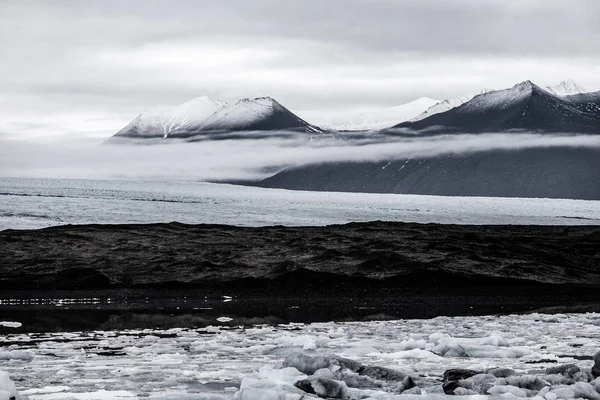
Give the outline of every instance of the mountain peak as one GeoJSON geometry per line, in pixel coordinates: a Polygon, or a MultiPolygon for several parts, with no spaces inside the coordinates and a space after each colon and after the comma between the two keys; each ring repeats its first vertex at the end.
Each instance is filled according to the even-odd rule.
{"type": "Polygon", "coordinates": [[[512,87],[511,90],[532,90],[535,88],[539,88],[538,86],[534,84],[531,80],[526,80],[524,81],[519,83],[512,87]]]}
{"type": "Polygon", "coordinates": [[[320,128],[311,125],[291,112],[271,97],[243,98],[232,105],[222,101],[213,100],[206,96],[201,96],[182,104],[151,112],[143,113],[119,132],[116,136],[158,138],[183,137],[189,137],[207,132],[253,130],[295,130],[309,132],[321,132],[320,128]]]}
{"type": "Polygon", "coordinates": [[[563,81],[555,86],[546,86],[546,90],[553,94],[557,96],[564,96],[578,94],[587,92],[586,90],[570,79],[563,81]]]}

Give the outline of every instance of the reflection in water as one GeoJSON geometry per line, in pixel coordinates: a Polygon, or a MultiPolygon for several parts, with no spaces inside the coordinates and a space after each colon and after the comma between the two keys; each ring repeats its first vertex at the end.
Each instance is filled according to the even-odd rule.
{"type": "Polygon", "coordinates": [[[18,328],[0,327],[0,332],[43,332],[161,328],[166,329],[176,327],[197,328],[215,325],[229,325],[280,324],[293,322],[304,323],[333,321],[429,318],[440,316],[504,314],[530,311],[540,307],[529,303],[523,304],[513,301],[499,301],[493,304],[474,298],[467,302],[457,302],[439,295],[426,297],[370,296],[315,298],[285,298],[210,296],[195,294],[168,296],[163,293],[159,295],[140,295],[122,296],[106,295],[55,297],[48,295],[36,297],[13,296],[0,299],[0,321],[19,321],[23,325],[18,328]]]}

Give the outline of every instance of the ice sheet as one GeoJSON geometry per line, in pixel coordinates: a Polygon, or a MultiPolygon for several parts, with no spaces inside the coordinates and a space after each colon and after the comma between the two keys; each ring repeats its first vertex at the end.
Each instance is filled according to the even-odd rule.
{"type": "Polygon", "coordinates": [[[0,229],[25,229],[67,224],[108,223],[142,223],[167,222],[232,224],[245,226],[282,225],[321,225],[378,220],[430,223],[483,224],[549,224],[572,225],[600,223],[600,201],[548,199],[454,197],[411,195],[294,191],[186,181],[107,181],[85,180],[18,179],[0,178],[0,229]]]}

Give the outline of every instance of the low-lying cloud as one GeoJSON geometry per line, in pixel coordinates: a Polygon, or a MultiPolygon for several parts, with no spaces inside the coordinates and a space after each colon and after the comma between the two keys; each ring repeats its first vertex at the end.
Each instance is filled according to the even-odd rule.
{"type": "Polygon", "coordinates": [[[242,138],[193,142],[173,141],[162,141],[158,144],[123,143],[117,144],[102,144],[96,140],[82,139],[35,142],[0,137],[0,177],[70,178],[93,179],[150,179],[215,181],[263,179],[289,166],[330,162],[380,162],[411,158],[424,158],[453,153],[458,154],[496,149],[505,150],[539,147],[585,147],[600,148],[600,136],[553,135],[529,133],[507,134],[503,133],[443,135],[428,137],[408,137],[400,135],[353,135],[318,137],[283,135],[279,133],[257,139],[242,138]]]}

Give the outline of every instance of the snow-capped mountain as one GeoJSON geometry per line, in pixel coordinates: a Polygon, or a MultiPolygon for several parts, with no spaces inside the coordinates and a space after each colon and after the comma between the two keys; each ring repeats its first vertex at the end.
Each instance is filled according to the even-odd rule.
{"type": "MultiPolygon", "coordinates": [[[[442,113],[459,106],[472,99],[476,94],[474,95],[469,95],[455,98],[447,99],[441,101],[431,106],[427,109],[410,120],[411,121],[418,121],[438,113],[442,113]]],[[[486,93],[492,91],[491,89],[482,89],[478,94],[486,93]]]]}
{"type": "MultiPolygon", "coordinates": [[[[436,114],[445,112],[453,108],[457,107],[474,98],[477,94],[473,95],[470,95],[443,100],[438,103],[433,105],[423,112],[410,120],[411,121],[418,121],[436,114]]],[[[587,91],[571,80],[566,80],[555,86],[546,86],[544,89],[555,95],[560,97],[577,94],[584,93],[587,91]]],[[[479,94],[490,92],[495,90],[487,89],[483,89],[479,94]]]]}
{"type": "Polygon", "coordinates": [[[559,84],[554,86],[546,86],[546,90],[553,94],[557,96],[565,96],[586,93],[586,90],[577,84],[573,81],[569,79],[570,80],[563,81],[559,84]]]}
{"type": "Polygon", "coordinates": [[[233,104],[211,99],[207,97],[200,97],[177,106],[171,107],[156,111],[142,113],[114,136],[119,137],[144,138],[186,138],[210,132],[224,132],[258,130],[294,130],[308,132],[322,132],[319,128],[308,123],[294,114],[275,100],[269,97],[263,97],[251,99],[243,99],[233,104]]]}
{"type": "Polygon", "coordinates": [[[344,111],[336,113],[313,111],[298,112],[301,116],[310,121],[325,129],[339,131],[363,131],[378,130],[391,127],[399,123],[410,119],[439,102],[439,100],[423,97],[408,103],[397,106],[377,109],[366,109],[351,111],[344,111]]]}
{"type": "Polygon", "coordinates": [[[395,127],[400,128],[408,128],[416,130],[426,130],[433,129],[444,131],[473,132],[494,132],[512,130],[562,132],[600,133],[600,120],[596,115],[586,111],[585,107],[592,109],[597,100],[592,93],[579,99],[574,96],[559,97],[529,81],[524,81],[508,89],[488,92],[476,96],[459,106],[442,113],[435,114],[421,120],[402,123],[395,127]]]}

